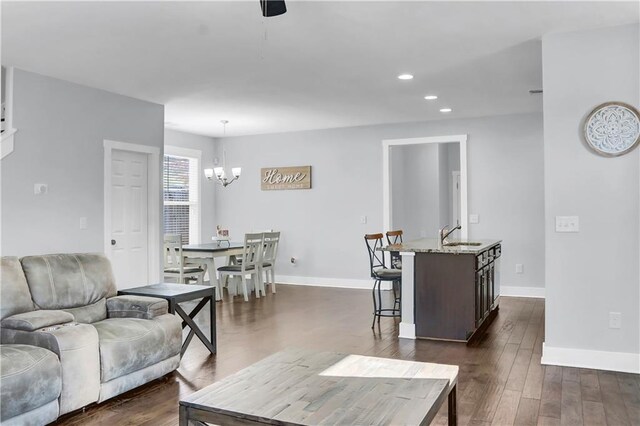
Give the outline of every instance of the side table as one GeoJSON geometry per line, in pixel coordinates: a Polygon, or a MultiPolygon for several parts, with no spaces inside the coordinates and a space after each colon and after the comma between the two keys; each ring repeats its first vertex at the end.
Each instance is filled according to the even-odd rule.
{"type": "Polygon", "coordinates": [[[129,295],[144,296],[160,298],[167,300],[169,313],[177,314],[183,319],[182,326],[183,329],[188,326],[190,330],[181,348],[181,356],[183,356],[194,335],[195,334],[202,342],[212,354],[216,354],[216,316],[215,287],[209,286],[185,284],[161,283],[121,290],[117,294],[124,295],[129,295]],[[195,317],[208,302],[210,309],[210,318],[211,330],[209,340],[207,337],[194,321],[195,317]],[[201,299],[194,309],[188,314],[180,307],[179,303],[193,300],[201,299]]]}

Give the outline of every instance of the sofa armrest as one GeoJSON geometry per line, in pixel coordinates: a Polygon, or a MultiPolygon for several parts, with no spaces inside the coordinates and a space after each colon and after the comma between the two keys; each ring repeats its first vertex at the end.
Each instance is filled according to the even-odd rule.
{"type": "Polygon", "coordinates": [[[0,326],[4,328],[26,331],[33,331],[49,327],[70,323],[75,320],[74,316],[70,313],[60,310],[37,310],[34,311],[18,314],[2,319],[0,326]]]}
{"type": "Polygon", "coordinates": [[[168,303],[165,299],[142,296],[124,295],[114,297],[107,299],[107,313],[109,318],[129,318],[152,319],[161,315],[168,313],[168,303]]]}

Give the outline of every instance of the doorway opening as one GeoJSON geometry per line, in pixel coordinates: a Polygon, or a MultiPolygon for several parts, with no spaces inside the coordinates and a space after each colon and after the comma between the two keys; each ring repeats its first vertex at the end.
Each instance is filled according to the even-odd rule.
{"type": "MultiPolygon", "coordinates": [[[[406,235],[410,238],[436,238],[438,228],[446,225],[455,226],[458,220],[462,228],[458,237],[464,240],[468,238],[467,187],[467,135],[452,135],[429,137],[387,140],[383,140],[383,224],[385,230],[398,229],[408,224],[413,235],[406,235]],[[443,182],[442,190],[434,192],[432,196],[434,201],[438,198],[438,208],[432,213],[428,225],[424,217],[417,217],[419,224],[413,227],[412,221],[425,209],[419,208],[415,211],[409,211],[401,217],[394,213],[394,206],[408,205],[406,200],[422,197],[429,189],[421,187],[427,179],[423,176],[425,172],[442,174],[440,170],[446,171],[446,177],[442,181],[449,181],[446,188],[443,182]],[[445,168],[447,152],[456,152],[459,158],[457,170],[450,162],[445,168]],[[405,155],[410,158],[409,162],[398,161],[403,148],[409,148],[405,155]],[[399,179],[398,168],[405,169],[401,183],[399,179]],[[457,192],[456,203],[448,198],[454,197],[454,188],[457,192]],[[420,185],[413,185],[412,180],[420,179],[420,185]],[[432,168],[425,162],[433,162],[432,168]],[[454,145],[456,149],[448,149],[454,145]],[[456,178],[456,186],[452,183],[456,178]],[[438,147],[447,147],[439,150],[438,147]],[[449,223],[453,218],[455,222],[449,223]]],[[[434,174],[433,181],[438,181],[434,174]]]]}

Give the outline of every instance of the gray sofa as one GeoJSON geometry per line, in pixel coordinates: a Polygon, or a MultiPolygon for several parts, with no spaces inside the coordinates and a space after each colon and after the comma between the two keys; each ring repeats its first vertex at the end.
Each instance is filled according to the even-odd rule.
{"type": "Polygon", "coordinates": [[[59,254],[25,257],[19,260],[14,257],[3,257],[0,287],[0,339],[2,344],[19,344],[36,346],[50,350],[58,356],[61,364],[61,391],[59,399],[59,416],[95,402],[101,402],[171,372],[179,366],[182,334],[181,321],[175,316],[168,313],[167,301],[155,298],[130,296],[118,296],[110,264],[103,254],[59,254]]]}
{"type": "Polygon", "coordinates": [[[52,422],[58,417],[59,411],[58,401],[61,391],[61,369],[58,357],[51,351],[34,346],[24,345],[0,345],[0,421],[3,426],[23,426],[32,425],[36,426],[52,422]]]}

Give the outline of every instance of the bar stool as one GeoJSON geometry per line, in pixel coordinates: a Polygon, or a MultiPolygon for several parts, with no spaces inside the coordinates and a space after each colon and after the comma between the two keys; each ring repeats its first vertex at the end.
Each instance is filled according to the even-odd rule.
{"type": "Polygon", "coordinates": [[[377,318],[379,325],[381,316],[390,317],[400,317],[400,295],[395,293],[395,285],[401,281],[401,270],[386,268],[385,261],[384,252],[379,250],[383,245],[383,233],[377,234],[368,234],[364,236],[369,256],[370,264],[371,276],[375,281],[372,292],[374,308],[372,327],[373,330],[377,318]],[[382,300],[381,285],[382,281],[391,282],[394,289],[394,304],[393,308],[383,308],[382,300]]]}
{"type": "MultiPolygon", "coordinates": [[[[394,231],[386,231],[386,238],[389,245],[399,244],[403,243],[403,230],[396,230],[394,231]]],[[[390,252],[391,267],[395,269],[402,269],[402,264],[401,257],[399,252],[390,252]]]]}

